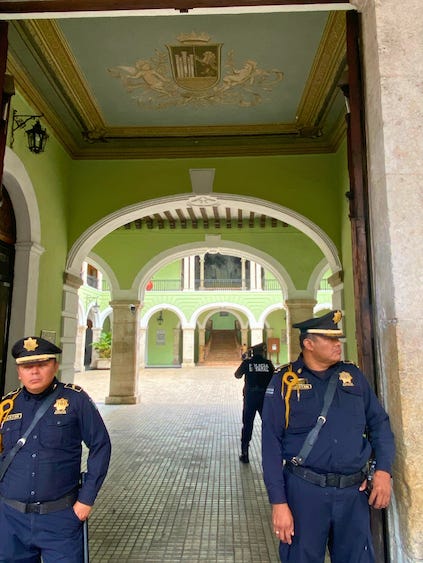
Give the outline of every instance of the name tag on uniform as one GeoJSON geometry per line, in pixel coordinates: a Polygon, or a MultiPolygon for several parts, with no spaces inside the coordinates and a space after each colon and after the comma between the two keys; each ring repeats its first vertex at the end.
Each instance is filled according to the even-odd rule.
{"type": "Polygon", "coordinates": [[[312,389],[312,384],[308,383],[307,379],[303,378],[299,378],[298,381],[298,383],[292,388],[295,390],[308,390],[312,389]]]}
{"type": "Polygon", "coordinates": [[[9,415],[8,415],[5,420],[5,422],[21,419],[22,419],[22,413],[14,413],[9,415]]]}

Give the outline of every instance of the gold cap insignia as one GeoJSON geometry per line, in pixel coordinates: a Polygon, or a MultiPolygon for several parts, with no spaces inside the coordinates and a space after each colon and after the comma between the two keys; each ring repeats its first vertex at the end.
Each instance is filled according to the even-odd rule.
{"type": "Polygon", "coordinates": [[[55,414],[66,414],[66,410],[69,405],[69,401],[65,398],[61,398],[57,399],[54,405],[55,409],[56,409],[54,413],[55,414]]]}
{"type": "Polygon", "coordinates": [[[352,375],[349,373],[344,371],[339,373],[339,380],[341,380],[344,387],[345,386],[354,386],[353,379],[352,375]]]}
{"type": "Polygon", "coordinates": [[[38,344],[36,340],[30,337],[28,339],[24,340],[24,342],[23,346],[28,352],[33,351],[38,347],[38,344]]]}
{"type": "Polygon", "coordinates": [[[340,322],[342,318],[342,312],[338,310],[336,311],[335,312],[333,318],[333,322],[336,324],[340,322]]]}

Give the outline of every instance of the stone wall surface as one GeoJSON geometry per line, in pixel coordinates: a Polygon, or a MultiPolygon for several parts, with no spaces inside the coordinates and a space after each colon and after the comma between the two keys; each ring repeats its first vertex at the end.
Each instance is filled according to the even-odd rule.
{"type": "Polygon", "coordinates": [[[421,337],[423,333],[423,299],[421,294],[423,223],[420,216],[423,205],[423,138],[421,134],[423,123],[423,20],[421,0],[358,0],[352,3],[362,12],[369,185],[376,338],[378,353],[380,384],[385,405],[389,413],[396,438],[397,454],[394,470],[394,498],[389,515],[390,527],[391,561],[411,563],[423,560],[423,420],[422,414],[423,388],[420,371],[423,360],[421,337]]]}

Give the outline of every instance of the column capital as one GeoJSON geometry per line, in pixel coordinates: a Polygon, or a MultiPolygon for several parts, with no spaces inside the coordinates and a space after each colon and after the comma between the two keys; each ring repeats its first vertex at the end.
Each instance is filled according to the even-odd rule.
{"type": "Polygon", "coordinates": [[[342,284],[344,279],[344,274],[343,270],[339,270],[333,274],[328,278],[328,282],[332,288],[334,288],[342,284]]]}

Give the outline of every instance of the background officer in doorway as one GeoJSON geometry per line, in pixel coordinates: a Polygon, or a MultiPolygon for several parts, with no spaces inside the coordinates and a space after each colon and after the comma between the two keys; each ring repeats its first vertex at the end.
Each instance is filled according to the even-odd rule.
{"type": "Polygon", "coordinates": [[[391,468],[394,456],[394,442],[388,417],[361,371],[354,364],[341,361],[341,330],[337,327],[342,316],[340,311],[333,311],[323,317],[310,319],[292,326],[300,329],[301,354],[293,364],[282,368],[275,374],[267,390],[264,403],[262,440],[264,478],[273,511],[272,517],[274,532],[280,540],[280,556],[282,563],[324,563],[327,544],[333,563],[374,563],[374,557],[369,518],[369,505],[379,509],[388,507],[391,493],[391,468]],[[375,465],[372,490],[366,492],[368,462],[373,454],[375,465]]]}
{"type": "Polygon", "coordinates": [[[242,463],[249,463],[249,445],[252,435],[255,416],[257,412],[262,415],[263,402],[266,389],[271,379],[275,369],[271,361],[265,357],[266,347],[264,343],[260,343],[251,348],[251,356],[244,359],[235,372],[235,377],[239,379],[245,376],[243,395],[243,406],[241,442],[241,454],[239,458],[242,463]]]}
{"type": "Polygon", "coordinates": [[[0,404],[1,431],[0,482],[0,562],[12,562],[39,563],[42,557],[43,563],[81,563],[83,559],[82,525],[89,515],[97,495],[107,473],[111,451],[110,439],[103,421],[96,407],[87,394],[77,385],[60,383],[56,377],[59,365],[55,356],[62,350],[48,341],[34,336],[19,340],[12,348],[12,354],[16,360],[18,375],[23,387],[6,395],[0,404]],[[83,485],[79,488],[81,465],[82,441],[88,446],[87,473],[83,485]]]}

